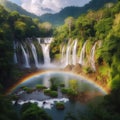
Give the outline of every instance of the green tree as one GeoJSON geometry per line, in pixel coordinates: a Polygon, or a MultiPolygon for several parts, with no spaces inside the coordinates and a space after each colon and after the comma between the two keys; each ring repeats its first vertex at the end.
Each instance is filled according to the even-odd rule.
{"type": "Polygon", "coordinates": [[[26,23],[23,22],[18,20],[18,21],[15,22],[15,37],[19,39],[21,39],[25,37],[26,27],[27,27],[26,23]]]}
{"type": "Polygon", "coordinates": [[[2,109],[0,109],[0,120],[19,120],[18,116],[13,106],[11,101],[7,98],[3,96],[0,94],[0,105],[2,109]]]}
{"type": "Polygon", "coordinates": [[[71,32],[72,28],[74,25],[74,18],[72,17],[68,17],[65,19],[65,23],[68,27],[69,35],[71,32]]]}

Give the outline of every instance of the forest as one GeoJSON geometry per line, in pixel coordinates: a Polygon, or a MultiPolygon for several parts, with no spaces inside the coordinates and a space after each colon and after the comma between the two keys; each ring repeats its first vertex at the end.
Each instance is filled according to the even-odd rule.
{"type": "MultiPolygon", "coordinates": [[[[74,116],[72,116],[68,119],[73,120],[120,120],[120,88],[120,36],[120,0],[116,4],[110,3],[107,4],[102,8],[96,11],[90,10],[85,14],[80,15],[77,19],[71,16],[66,18],[63,25],[57,27],[53,27],[51,23],[46,22],[42,22],[37,19],[33,19],[29,17],[24,15],[20,15],[17,11],[10,12],[5,10],[3,6],[0,6],[0,104],[2,109],[0,111],[0,120],[41,120],[51,120],[52,118],[46,114],[44,110],[41,109],[34,104],[24,104],[22,107],[20,112],[18,113],[12,104],[12,98],[9,96],[5,96],[4,92],[5,92],[6,88],[17,81],[19,77],[23,75],[23,72],[21,72],[21,69],[16,66],[13,61],[13,56],[14,52],[13,45],[14,40],[21,42],[25,40],[25,38],[48,37],[54,37],[54,42],[50,45],[52,59],[58,59],[61,51],[57,48],[61,48],[62,45],[67,45],[67,44],[71,38],[71,42],[77,38],[79,44],[78,49],[86,41],[88,41],[87,49],[86,54],[89,54],[90,48],[95,42],[101,41],[102,45],[99,49],[97,49],[95,58],[97,67],[97,75],[99,75],[97,81],[104,85],[109,89],[108,92],[101,101],[96,104],[89,105],[89,114],[81,115],[79,119],[74,116]]],[[[86,74],[90,74],[95,73],[88,67],[82,69],[86,69],[86,74]]],[[[80,52],[80,48],[79,50],[78,55],[80,52]]]]}

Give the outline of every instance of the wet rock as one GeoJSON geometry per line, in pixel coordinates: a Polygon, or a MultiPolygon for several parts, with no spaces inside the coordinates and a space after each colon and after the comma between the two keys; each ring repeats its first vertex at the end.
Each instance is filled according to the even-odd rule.
{"type": "Polygon", "coordinates": [[[82,68],[80,64],[78,63],[72,68],[72,72],[77,73],[81,73],[82,69],[80,68],[82,68]]]}
{"type": "Polygon", "coordinates": [[[72,71],[72,65],[67,65],[64,69],[64,71],[72,71]]]}

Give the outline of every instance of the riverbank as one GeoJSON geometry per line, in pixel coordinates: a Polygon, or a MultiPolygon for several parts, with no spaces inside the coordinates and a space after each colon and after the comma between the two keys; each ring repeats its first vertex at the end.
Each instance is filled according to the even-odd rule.
{"type": "Polygon", "coordinates": [[[111,91],[107,84],[107,77],[103,77],[102,80],[100,80],[98,79],[99,73],[97,70],[95,72],[91,72],[85,73],[85,72],[81,66],[79,65],[81,64],[76,64],[75,66],[71,65],[66,66],[63,70],[67,72],[71,72],[80,76],[87,80],[91,81],[92,82],[93,82],[99,86],[107,93],[109,93],[111,91]]]}
{"type": "Polygon", "coordinates": [[[56,70],[52,69],[46,70],[33,68],[31,69],[19,69],[20,72],[22,72],[22,74],[16,77],[16,80],[10,83],[8,87],[10,89],[6,89],[6,92],[4,93],[7,93],[11,91],[12,89],[13,88],[18,84],[25,79],[29,79],[28,78],[35,75],[36,74],[40,74],[51,71],[57,71],[68,72],[81,76],[79,77],[83,77],[83,78],[92,82],[101,88],[107,93],[111,92],[110,91],[110,89],[107,85],[107,83],[104,77],[104,80],[99,80],[97,79],[99,75],[100,74],[96,71],[97,72],[86,73],[84,72],[82,67],[78,64],[74,65],[76,66],[70,65],[66,66],[64,69],[56,70]]]}

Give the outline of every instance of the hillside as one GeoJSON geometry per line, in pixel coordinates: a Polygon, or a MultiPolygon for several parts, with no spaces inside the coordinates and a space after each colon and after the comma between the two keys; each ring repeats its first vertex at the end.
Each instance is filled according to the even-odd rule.
{"type": "Polygon", "coordinates": [[[77,7],[71,6],[73,7],[67,7],[62,10],[58,13],[54,14],[47,14],[41,16],[41,18],[40,16],[41,20],[51,22],[53,24],[57,25],[62,24],[64,23],[64,19],[68,17],[68,16],[72,16],[76,18],[82,14],[87,12],[89,10],[97,10],[103,7],[106,3],[110,2],[114,3],[118,1],[116,0],[108,0],[110,1],[106,0],[92,0],[91,2],[82,7],[77,7]]]}
{"type": "MultiPolygon", "coordinates": [[[[0,4],[4,6],[7,10],[12,11],[16,11],[23,15],[25,15],[29,16],[33,18],[37,18],[41,20],[42,21],[46,21],[51,23],[55,25],[60,25],[64,23],[64,19],[68,17],[68,16],[72,16],[76,18],[82,14],[87,12],[87,11],[91,9],[92,10],[97,10],[104,6],[107,2],[108,3],[108,0],[93,0],[89,3],[82,7],[78,7],[70,6],[72,7],[67,7],[63,9],[58,13],[54,14],[45,14],[41,16],[36,16],[36,15],[29,12],[28,12],[19,6],[9,1],[5,0],[0,0],[0,4]]],[[[116,0],[109,0],[109,2],[110,2],[114,3],[118,1],[116,0]]]]}
{"type": "Polygon", "coordinates": [[[28,12],[21,7],[19,6],[18,5],[6,0],[0,0],[0,4],[5,7],[6,10],[11,11],[16,11],[20,13],[18,14],[29,16],[33,18],[38,18],[38,16],[36,16],[36,15],[29,12],[28,12]]]}

